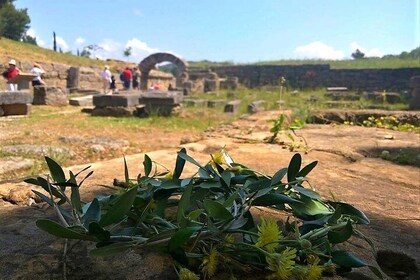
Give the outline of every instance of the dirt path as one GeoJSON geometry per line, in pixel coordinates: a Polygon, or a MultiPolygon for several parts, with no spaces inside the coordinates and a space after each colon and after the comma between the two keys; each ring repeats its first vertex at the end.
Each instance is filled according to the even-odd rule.
{"type": "MultiPolygon", "coordinates": [[[[312,185],[324,197],[331,197],[332,192],[337,199],[350,203],[364,211],[371,220],[371,225],[362,227],[362,231],[371,237],[379,249],[390,250],[404,253],[415,259],[419,266],[420,256],[420,171],[418,167],[397,165],[379,158],[370,157],[374,150],[396,149],[406,147],[420,149],[420,136],[415,134],[351,126],[335,126],[309,125],[297,133],[306,139],[311,150],[308,154],[303,154],[303,164],[318,160],[319,164],[308,177],[312,185]]],[[[60,258],[62,247],[61,241],[40,233],[34,225],[34,219],[54,215],[50,209],[12,205],[6,202],[1,202],[0,213],[2,228],[0,232],[0,267],[6,279],[25,279],[34,273],[41,279],[59,277],[62,270],[60,258]]],[[[172,148],[147,153],[151,158],[168,167],[173,168],[177,150],[182,146],[199,162],[206,163],[210,155],[224,146],[235,161],[265,173],[272,174],[281,168],[286,167],[293,154],[281,145],[263,143],[259,141],[270,135],[268,119],[276,117],[279,112],[264,112],[205,133],[202,140],[172,148]]],[[[68,273],[74,277],[68,279],[80,279],[93,276],[97,279],[173,279],[171,268],[167,269],[161,256],[139,252],[130,252],[123,261],[117,257],[99,260],[88,257],[86,249],[76,249],[69,256],[68,273]]],[[[114,178],[123,178],[123,158],[91,163],[95,174],[85,183],[83,196],[88,197],[110,191],[101,185],[111,185],[114,178]]],[[[143,153],[127,156],[128,165],[133,178],[142,170],[143,153]]],[[[18,188],[25,188],[25,183],[0,184],[0,193],[4,194],[18,188]]],[[[367,247],[353,247],[362,258],[374,261],[367,247]]],[[[355,274],[354,279],[370,279],[371,275],[365,270],[361,270],[365,276],[355,274]]],[[[89,164],[69,167],[76,172],[89,164]]],[[[187,166],[186,172],[196,171],[191,166],[187,166]]],[[[287,136],[281,135],[280,140],[287,140],[287,136]]]]}

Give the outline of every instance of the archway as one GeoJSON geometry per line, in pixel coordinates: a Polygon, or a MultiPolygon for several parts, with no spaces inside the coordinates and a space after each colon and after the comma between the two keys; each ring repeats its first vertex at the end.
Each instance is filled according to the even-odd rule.
{"type": "Polygon", "coordinates": [[[147,90],[147,83],[149,75],[150,70],[154,68],[156,64],[164,62],[170,62],[174,64],[178,67],[178,75],[176,78],[176,87],[181,87],[184,81],[188,80],[188,76],[189,66],[187,62],[180,58],[172,54],[168,53],[156,53],[149,56],[142,60],[139,64],[139,69],[141,72],[141,90],[147,90]]]}

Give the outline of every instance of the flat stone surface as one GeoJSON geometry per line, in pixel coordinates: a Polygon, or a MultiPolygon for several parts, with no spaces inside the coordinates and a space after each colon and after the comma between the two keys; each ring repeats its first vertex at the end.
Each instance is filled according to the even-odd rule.
{"type": "Polygon", "coordinates": [[[225,106],[226,102],[226,100],[220,99],[216,100],[209,100],[207,101],[207,105],[209,108],[213,108],[225,106]]]}
{"type": "Polygon", "coordinates": [[[264,111],[266,106],[266,101],[264,100],[256,100],[258,101],[254,101],[249,104],[247,109],[248,113],[253,114],[251,113],[256,113],[262,111],[264,111]]]}
{"type": "Polygon", "coordinates": [[[113,95],[94,95],[92,101],[93,101],[93,105],[100,108],[107,107],[130,107],[135,106],[139,104],[139,94],[115,94],[113,95]]]}
{"type": "Polygon", "coordinates": [[[109,138],[102,137],[94,138],[87,139],[87,138],[80,136],[62,136],[58,138],[61,143],[76,144],[97,145],[101,145],[107,148],[114,149],[118,149],[124,147],[128,147],[129,145],[129,141],[125,140],[109,138]]]}
{"type": "Polygon", "coordinates": [[[33,94],[28,91],[16,91],[10,92],[12,91],[7,91],[5,92],[0,92],[0,105],[5,104],[5,105],[12,104],[31,104],[33,101],[33,94]]]}
{"type": "Polygon", "coordinates": [[[182,103],[183,99],[183,93],[179,91],[171,91],[169,92],[158,91],[154,92],[150,92],[142,93],[140,96],[139,103],[141,104],[162,105],[174,105],[182,103]]]}
{"type": "Polygon", "coordinates": [[[231,101],[230,101],[225,105],[224,112],[235,113],[238,111],[240,106],[241,102],[240,100],[233,100],[231,101]]]}
{"type": "Polygon", "coordinates": [[[92,95],[88,95],[86,96],[78,97],[74,97],[69,99],[69,104],[73,106],[84,106],[82,107],[88,106],[92,106],[93,104],[93,99],[92,95]]]}
{"type": "Polygon", "coordinates": [[[207,100],[201,99],[184,99],[183,103],[187,106],[190,107],[206,107],[207,105],[207,100]]]}
{"type": "Polygon", "coordinates": [[[29,169],[33,166],[34,162],[34,160],[32,159],[28,159],[20,157],[8,157],[4,158],[0,158],[0,174],[17,171],[20,170],[29,169]]]}
{"type": "Polygon", "coordinates": [[[66,95],[61,89],[61,88],[53,86],[35,86],[34,89],[34,95],[33,104],[36,105],[43,105],[60,106],[64,106],[68,104],[68,100],[66,95]]]}
{"type": "Polygon", "coordinates": [[[107,116],[120,117],[124,117],[133,116],[135,111],[136,111],[136,107],[132,106],[131,107],[121,106],[108,106],[106,107],[96,107],[91,111],[91,115],[94,116],[107,116]]]}

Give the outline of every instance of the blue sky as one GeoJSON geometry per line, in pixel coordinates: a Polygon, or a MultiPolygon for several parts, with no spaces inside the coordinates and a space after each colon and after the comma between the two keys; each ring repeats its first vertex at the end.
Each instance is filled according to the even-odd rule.
{"type": "Polygon", "coordinates": [[[160,51],[169,51],[188,60],[232,61],[242,63],[272,60],[313,58],[326,59],[347,59],[357,47],[368,56],[381,56],[387,54],[398,54],[420,46],[420,0],[311,0],[176,0],[35,0],[16,0],[15,5],[19,8],[28,8],[28,13],[31,19],[29,34],[36,37],[39,44],[46,48],[52,48],[52,32],[56,32],[59,47],[64,51],[82,50],[87,45],[96,44],[104,48],[93,53],[96,57],[122,59],[125,47],[132,46],[132,54],[128,60],[138,62],[152,53],[160,51]]]}

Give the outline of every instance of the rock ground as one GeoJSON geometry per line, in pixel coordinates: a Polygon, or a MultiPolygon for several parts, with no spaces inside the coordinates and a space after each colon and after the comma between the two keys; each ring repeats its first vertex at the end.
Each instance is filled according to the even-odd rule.
{"type": "MultiPolygon", "coordinates": [[[[420,135],[379,129],[348,126],[309,125],[296,133],[305,138],[310,148],[309,154],[303,154],[303,165],[318,159],[318,165],[308,177],[311,184],[323,197],[331,197],[332,192],[337,199],[350,203],[364,211],[371,220],[371,224],[360,228],[366,234],[370,236],[378,248],[403,253],[415,259],[419,267],[420,255],[420,222],[419,218],[420,208],[420,171],[419,167],[398,165],[377,157],[375,151],[390,149],[413,148],[419,153],[420,147],[420,135]],[[392,139],[384,136],[393,135],[392,139]]],[[[62,277],[62,261],[63,241],[40,232],[34,223],[37,218],[54,217],[54,211],[41,204],[26,206],[12,204],[6,201],[4,193],[8,193],[8,197],[18,189],[22,190],[23,195],[30,193],[26,190],[31,187],[21,182],[0,184],[1,195],[0,204],[1,228],[0,233],[0,269],[5,279],[56,279],[62,277]]],[[[261,143],[261,140],[270,136],[268,119],[276,118],[280,112],[263,112],[240,119],[235,123],[209,130],[191,143],[183,144],[176,148],[158,150],[147,153],[152,159],[172,169],[176,156],[176,151],[182,146],[199,162],[204,163],[209,160],[209,155],[217,151],[224,146],[235,161],[267,174],[272,174],[281,168],[286,167],[293,154],[282,145],[261,143]]],[[[104,259],[93,258],[88,255],[87,244],[77,244],[67,256],[67,279],[176,279],[167,258],[149,252],[133,251],[127,254],[104,259]]],[[[95,172],[82,188],[82,196],[89,199],[98,194],[110,192],[104,185],[111,185],[114,178],[123,179],[123,158],[109,160],[69,167],[72,171],[78,171],[90,164],[95,172]]],[[[141,170],[144,153],[126,156],[131,176],[136,176],[141,170]]],[[[359,256],[372,262],[374,261],[366,243],[361,246],[349,245],[359,256]]],[[[358,273],[347,275],[351,279],[374,279],[367,269],[359,269],[358,273]]],[[[186,173],[194,172],[196,168],[186,165],[186,173]]],[[[286,135],[280,134],[279,141],[288,142],[286,135]]],[[[261,209],[262,214],[267,214],[267,210],[261,209]]]]}

